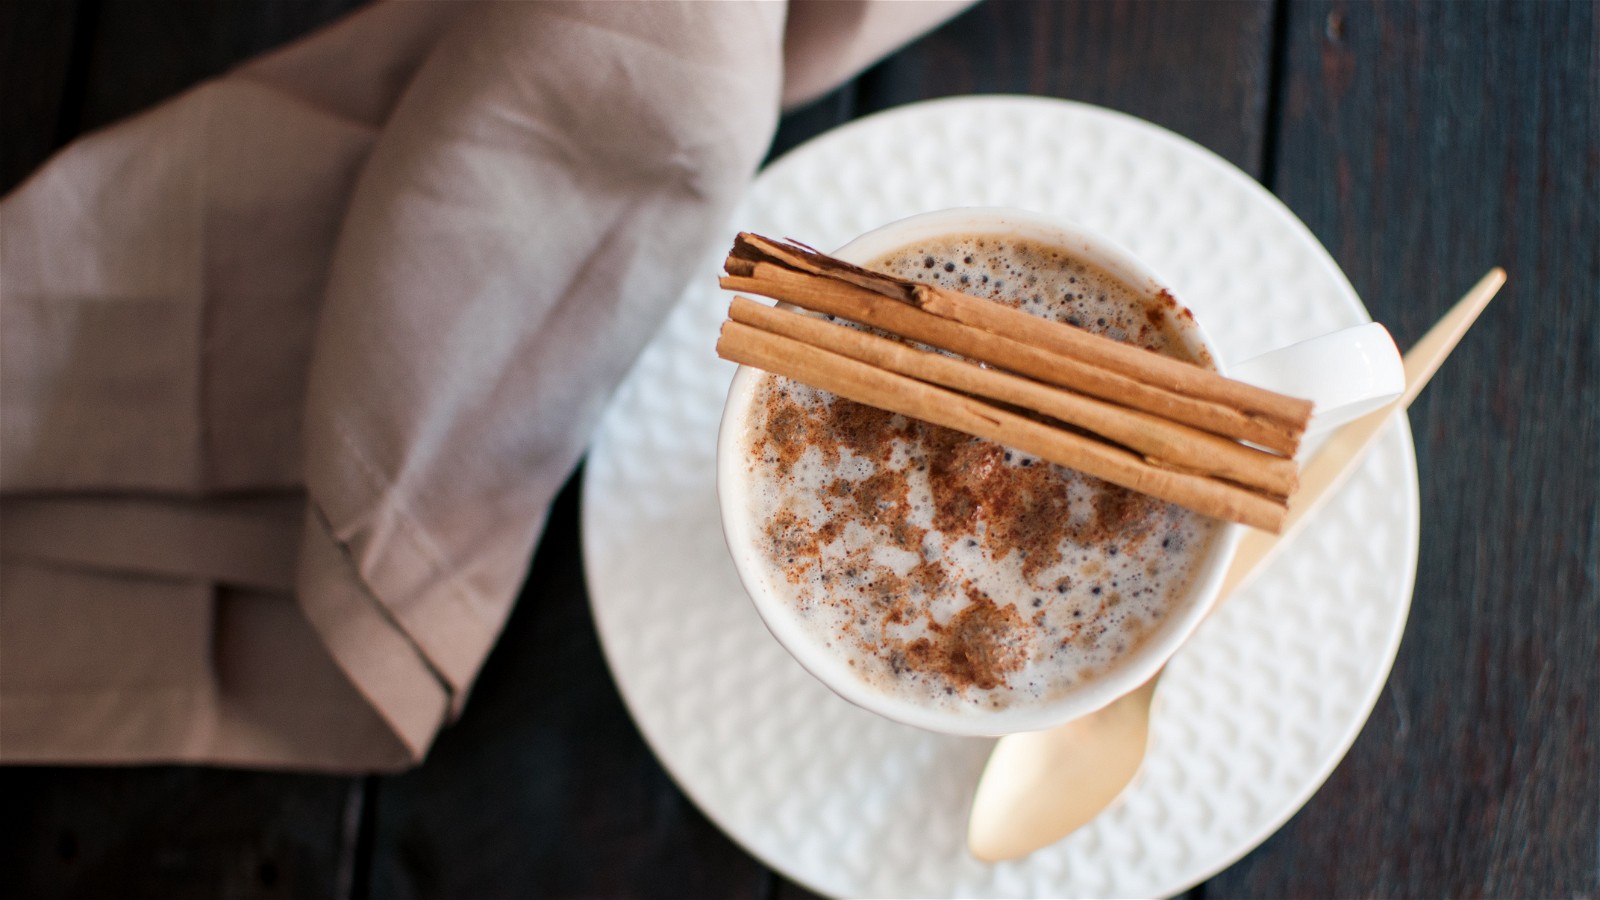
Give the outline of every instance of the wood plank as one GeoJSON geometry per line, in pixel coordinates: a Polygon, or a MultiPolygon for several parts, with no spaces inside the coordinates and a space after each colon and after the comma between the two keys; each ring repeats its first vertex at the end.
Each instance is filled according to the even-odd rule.
{"type": "Polygon", "coordinates": [[[982,4],[870,71],[863,77],[862,110],[872,111],[921,99],[973,93],[1020,93],[1067,98],[1120,110],[1165,126],[1209,148],[1259,178],[1268,90],[1272,0],[1117,2],[1012,0],[982,4]]]}
{"type": "Polygon", "coordinates": [[[350,824],[359,814],[359,781],[345,778],[171,767],[133,769],[0,768],[0,790],[6,813],[0,817],[0,881],[14,897],[276,898],[347,897],[351,872],[338,866],[339,849],[355,841],[350,824]]]}
{"type": "Polygon", "coordinates": [[[1411,617],[1389,686],[1352,752],[1308,806],[1260,850],[1208,884],[1224,896],[1571,896],[1600,894],[1600,731],[1597,727],[1600,541],[1600,239],[1600,26],[1593,3],[1358,4],[1320,0],[1290,6],[1276,190],[1329,247],[1373,312],[1406,346],[1491,264],[1507,267],[1509,285],[1410,412],[1418,447],[1423,516],[1421,554],[1411,617]]]}
{"type": "Polygon", "coordinates": [[[588,896],[752,896],[764,891],[768,872],[711,824],[675,786],[635,729],[605,664],[587,600],[579,542],[577,478],[558,497],[521,597],[461,719],[441,736],[425,765],[409,773],[382,779],[376,797],[371,884],[374,897],[588,896]]]}
{"type": "Polygon", "coordinates": [[[64,113],[75,118],[73,80],[69,78],[80,17],[78,0],[39,0],[35,2],[0,3],[0,86],[5,98],[0,110],[0,195],[8,192],[49,156],[63,140],[62,123],[64,113]]]}

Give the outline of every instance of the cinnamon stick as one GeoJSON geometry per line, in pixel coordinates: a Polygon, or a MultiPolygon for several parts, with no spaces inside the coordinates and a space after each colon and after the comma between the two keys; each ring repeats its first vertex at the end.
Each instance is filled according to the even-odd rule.
{"type": "MultiPolygon", "coordinates": [[[[1097,335],[1066,323],[1047,320],[967,294],[868,270],[823,254],[802,245],[775,241],[758,235],[740,233],[728,258],[727,270],[731,276],[755,276],[757,267],[764,263],[795,272],[828,279],[915,306],[934,315],[1127,376],[1152,387],[1229,408],[1244,418],[1272,422],[1276,433],[1295,435],[1295,441],[1277,446],[1229,431],[1223,433],[1256,442],[1293,456],[1311,414],[1311,403],[1230,379],[1212,371],[1097,335]]],[[[1197,427],[1208,427],[1200,422],[1189,422],[1197,427]]]]}
{"type": "MultiPolygon", "coordinates": [[[[730,257],[729,269],[742,273],[722,277],[720,284],[726,289],[759,294],[812,310],[844,318],[1114,403],[1180,422],[1198,429],[1250,442],[1292,457],[1303,429],[1272,418],[1250,415],[1226,403],[1185,395],[1099,366],[933,314],[851,281],[831,280],[764,261],[747,263],[730,257]]],[[[1161,357],[1135,349],[1155,360],[1161,357]]]]}
{"type": "Polygon", "coordinates": [[[859,402],[995,441],[1120,486],[1172,502],[1201,513],[1272,531],[1280,530],[1287,513],[1287,503],[1223,481],[1153,465],[1135,453],[1063,429],[1055,428],[985,402],[736,321],[724,323],[717,347],[720,356],[736,363],[753,366],[859,402]]]}
{"type": "Polygon", "coordinates": [[[730,307],[729,316],[734,321],[814,346],[885,370],[964,393],[1034,411],[1108,439],[1141,454],[1147,462],[1166,468],[1219,477],[1275,496],[1286,497],[1296,486],[1297,470],[1293,461],[1155,416],[1111,404],[976,364],[921,350],[893,340],[737,296],[730,307]]]}

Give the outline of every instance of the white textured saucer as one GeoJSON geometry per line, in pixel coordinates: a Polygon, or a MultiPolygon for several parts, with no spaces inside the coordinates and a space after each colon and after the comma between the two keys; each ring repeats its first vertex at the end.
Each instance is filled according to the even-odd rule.
{"type": "MultiPolygon", "coordinates": [[[[715,287],[720,247],[616,396],[597,435],[586,470],[582,515],[588,584],[604,648],[625,700],[651,746],[685,791],[733,838],[788,877],[826,894],[880,896],[1140,896],[1178,893],[1233,862],[1271,834],[1320,786],[1354,740],[1387,677],[1409,608],[1419,531],[1415,461],[1408,427],[1392,428],[1356,476],[1250,588],[1225,605],[1172,662],[1158,694],[1148,763],[1122,803],[1062,842],[1023,860],[990,866],[968,856],[963,839],[971,794],[991,741],[937,736],[887,722],[838,698],[800,668],[766,631],[740,586],[721,536],[714,485],[714,451],[719,412],[734,367],[717,359],[712,346],[729,299],[715,287]]],[[[762,174],[729,228],[790,237],[824,248],[911,213],[962,205],[1015,206],[1076,220],[1121,242],[1150,265],[1201,318],[1227,358],[1236,359],[1368,319],[1351,287],[1307,229],[1258,184],[1203,148],[1140,120],[1080,104],[1031,97],[942,100],[900,108],[837,129],[792,152],[762,174]]]]}

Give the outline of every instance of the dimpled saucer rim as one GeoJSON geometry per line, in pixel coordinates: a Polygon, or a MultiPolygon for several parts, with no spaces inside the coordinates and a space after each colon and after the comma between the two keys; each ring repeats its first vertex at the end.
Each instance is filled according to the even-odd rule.
{"type": "MultiPolygon", "coordinates": [[[[582,517],[586,573],[604,650],[625,701],[650,745],[686,793],[732,838],[790,878],[824,894],[884,896],[1144,896],[1177,894],[1230,864],[1267,838],[1313,794],[1348,750],[1384,685],[1405,623],[1415,571],[1419,513],[1414,450],[1404,420],[1386,434],[1361,469],[1250,588],[1222,608],[1173,661],[1158,693],[1147,764],[1121,803],[1070,837],[1023,860],[988,866],[969,857],[964,846],[966,809],[991,741],[933,735],[882,720],[841,700],[805,673],[767,633],[741,588],[721,537],[714,486],[715,433],[731,367],[711,350],[728,298],[714,287],[720,246],[621,387],[602,420],[585,472],[582,517]]],[[[1040,98],[968,97],[903,106],[838,128],[797,149],[763,172],[730,225],[831,247],[882,223],[924,210],[963,205],[1015,206],[1072,218],[1121,242],[1150,265],[1203,320],[1230,361],[1368,318],[1350,286],[1308,230],[1258,184],[1202,147],[1138,119],[1082,104],[1040,98]]]]}

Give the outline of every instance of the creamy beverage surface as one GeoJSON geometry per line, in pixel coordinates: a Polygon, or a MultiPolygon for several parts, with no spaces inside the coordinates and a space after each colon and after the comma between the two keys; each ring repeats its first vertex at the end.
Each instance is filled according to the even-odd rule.
{"type": "MultiPolygon", "coordinates": [[[[974,437],[855,403],[777,376],[764,375],[755,390],[744,443],[751,510],[769,589],[786,600],[801,624],[875,688],[937,709],[998,709],[1049,701],[1114,664],[1150,634],[1188,593],[1188,587],[1220,527],[1215,520],[974,437]]],[[[954,288],[1194,362],[1183,332],[1187,315],[1165,294],[1148,299],[1100,270],[1053,247],[1019,239],[957,236],[918,244],[868,263],[869,268],[954,288]]]]}

